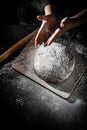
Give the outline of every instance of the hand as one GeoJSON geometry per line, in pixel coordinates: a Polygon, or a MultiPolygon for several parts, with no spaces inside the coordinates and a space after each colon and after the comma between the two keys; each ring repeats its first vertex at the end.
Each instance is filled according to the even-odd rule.
{"type": "Polygon", "coordinates": [[[56,29],[58,26],[58,22],[56,17],[52,14],[44,16],[37,16],[37,18],[39,21],[43,21],[42,22],[41,26],[35,38],[35,45],[39,44],[43,42],[44,42],[45,45],[45,43],[52,34],[56,29]]]}
{"type": "Polygon", "coordinates": [[[58,27],[54,32],[48,39],[45,43],[45,45],[49,45],[58,37],[62,35],[62,34],[70,29],[74,28],[83,24],[87,24],[87,9],[85,9],[75,15],[71,17],[66,17],[61,20],[60,25],[59,27],[58,25],[58,27]]]}
{"type": "Polygon", "coordinates": [[[45,43],[45,47],[46,45],[50,45],[56,38],[60,36],[66,31],[72,28],[73,23],[73,19],[69,18],[70,17],[66,17],[62,19],[60,23],[60,25],[48,39],[45,43]]]}

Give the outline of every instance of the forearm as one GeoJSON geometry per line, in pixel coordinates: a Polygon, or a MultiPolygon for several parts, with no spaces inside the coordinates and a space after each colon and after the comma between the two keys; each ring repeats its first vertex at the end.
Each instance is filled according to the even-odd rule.
{"type": "Polygon", "coordinates": [[[82,10],[80,13],[79,13],[71,17],[70,18],[72,22],[71,23],[71,27],[69,28],[73,28],[81,25],[87,23],[87,9],[82,10]]]}

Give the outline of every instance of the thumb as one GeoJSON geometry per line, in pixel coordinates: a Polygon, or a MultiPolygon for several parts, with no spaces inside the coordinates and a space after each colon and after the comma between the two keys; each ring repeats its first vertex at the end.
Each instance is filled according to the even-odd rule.
{"type": "Polygon", "coordinates": [[[63,28],[64,27],[66,22],[68,21],[69,17],[64,17],[66,18],[63,18],[60,24],[60,27],[63,28]]]}
{"type": "Polygon", "coordinates": [[[37,15],[37,19],[40,21],[47,21],[47,17],[43,15],[39,15],[38,17],[37,15]]]}

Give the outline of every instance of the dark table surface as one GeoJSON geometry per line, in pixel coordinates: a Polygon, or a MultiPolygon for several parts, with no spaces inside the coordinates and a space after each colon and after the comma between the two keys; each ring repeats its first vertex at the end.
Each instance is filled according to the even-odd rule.
{"type": "MultiPolygon", "coordinates": [[[[19,73],[12,69],[11,64],[11,63],[15,57],[16,58],[20,53],[22,48],[14,54],[0,65],[0,125],[1,129],[2,129],[6,128],[10,130],[23,128],[24,130],[39,129],[59,129],[78,129],[86,129],[87,127],[86,122],[87,124],[87,72],[85,73],[83,81],[80,84],[79,88],[74,91],[73,98],[74,100],[71,102],[63,99],[46,89],[37,84],[23,75],[19,73]]],[[[2,54],[5,50],[11,46],[16,42],[38,27],[38,25],[34,24],[32,25],[9,25],[1,26],[0,37],[0,54],[2,54]]],[[[68,43],[71,43],[70,47],[76,51],[78,51],[79,55],[86,59],[87,57],[87,35],[86,29],[82,28],[78,28],[71,30],[67,32],[61,37],[60,36],[59,40],[66,41],[68,38],[68,43]]]]}

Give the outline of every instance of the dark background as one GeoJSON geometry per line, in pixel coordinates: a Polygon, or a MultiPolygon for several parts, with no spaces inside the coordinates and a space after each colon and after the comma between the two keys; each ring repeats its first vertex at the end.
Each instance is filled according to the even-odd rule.
{"type": "MultiPolygon", "coordinates": [[[[19,1],[12,0],[14,1],[6,0],[8,1],[3,0],[3,1],[1,0],[0,3],[0,23],[3,24],[21,24],[19,23],[24,22],[29,23],[30,21],[35,22],[37,22],[36,16],[43,13],[43,8],[42,10],[43,4],[42,4],[42,7],[40,3],[40,2],[37,2],[40,4],[36,4],[37,3],[36,0],[18,0],[19,1]],[[33,2],[34,4],[32,4],[33,2]]],[[[86,0],[82,1],[83,0],[78,1],[74,0],[73,1],[65,0],[67,1],[63,0],[58,0],[60,1],[54,0],[53,2],[53,6],[54,4],[56,11],[57,9],[57,14],[61,16],[62,17],[66,16],[66,15],[70,16],[68,15],[73,15],[78,12],[85,8],[87,8],[86,0]]],[[[37,0],[38,1],[40,1],[38,0],[37,0]]]]}
{"type": "MultiPolygon", "coordinates": [[[[71,102],[67,101],[61,98],[49,91],[38,85],[29,79],[12,69],[11,64],[12,61],[19,55],[23,48],[20,48],[20,49],[7,59],[1,64],[0,65],[0,129],[7,129],[11,130],[15,129],[22,129],[27,130],[38,129],[42,130],[43,129],[53,129],[51,130],[58,129],[56,130],[61,129],[65,130],[78,129],[78,130],[82,129],[87,129],[87,74],[84,77],[84,82],[81,82],[80,86],[75,92],[72,98],[74,100],[71,102]]],[[[39,12],[32,7],[30,6],[30,2],[27,3],[21,0],[16,2],[17,1],[5,1],[3,0],[0,5],[0,54],[1,54],[10,47],[22,38],[33,31],[34,30],[39,27],[40,23],[37,21],[36,17],[39,12]]],[[[76,44],[72,44],[72,48],[76,49],[76,45],[84,48],[80,54],[83,58],[87,58],[87,26],[85,25],[80,27],[70,30],[63,35],[60,39],[60,41],[71,43],[75,43],[76,44]]]]}
{"type": "Polygon", "coordinates": [[[37,14],[38,14],[37,11],[38,13],[37,9],[34,8],[31,4],[32,1],[26,0],[19,0],[17,1],[13,0],[14,1],[6,0],[8,1],[3,0],[3,1],[1,0],[0,7],[0,23],[3,24],[11,24],[9,25],[16,24],[20,24],[20,22],[24,22],[28,23],[27,22],[35,20],[33,21],[35,22],[37,14]]]}

